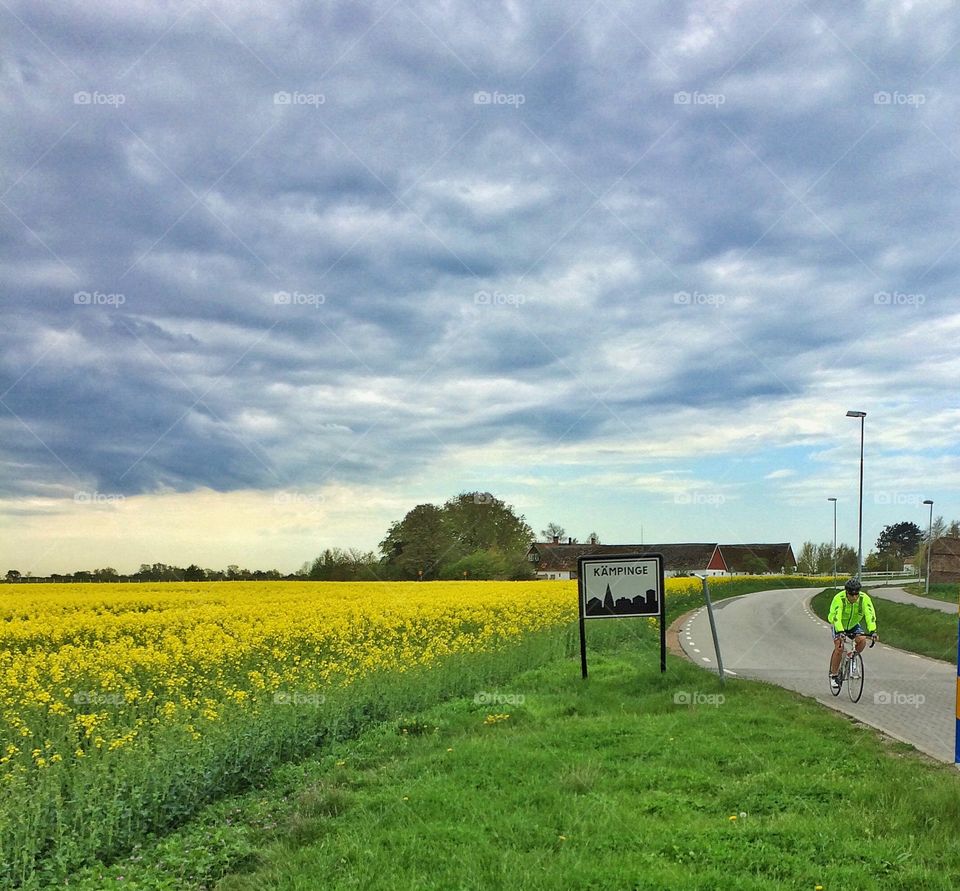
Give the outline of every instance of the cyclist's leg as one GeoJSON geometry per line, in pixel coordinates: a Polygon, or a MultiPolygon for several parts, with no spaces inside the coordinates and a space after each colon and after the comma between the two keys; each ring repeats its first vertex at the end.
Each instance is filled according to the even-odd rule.
{"type": "Polygon", "coordinates": [[[834,632],[834,648],[830,664],[830,674],[834,675],[838,674],[840,665],[843,645],[843,635],[834,632]]]}
{"type": "Polygon", "coordinates": [[[861,653],[865,646],[867,641],[863,627],[858,623],[853,630],[857,633],[854,639],[855,643],[856,652],[861,653]]]}

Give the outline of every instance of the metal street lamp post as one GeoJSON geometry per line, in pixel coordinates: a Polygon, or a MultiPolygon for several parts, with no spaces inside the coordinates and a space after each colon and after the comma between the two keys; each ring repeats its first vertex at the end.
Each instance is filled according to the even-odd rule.
{"type": "Polygon", "coordinates": [[[858,545],[857,580],[861,579],[862,573],[862,537],[863,515],[863,479],[864,463],[863,459],[864,453],[864,420],[867,412],[850,410],[846,412],[846,417],[859,418],[861,421],[860,466],[859,501],[858,545]]]}
{"type": "Polygon", "coordinates": [[[922,503],[930,506],[928,530],[928,538],[926,558],[925,585],[925,594],[929,597],[930,583],[930,569],[932,545],[933,544],[932,535],[932,526],[933,500],[926,499],[922,503]]]}
{"type": "Polygon", "coordinates": [[[833,526],[833,582],[835,588],[837,585],[837,497],[828,497],[828,501],[833,502],[834,523],[833,526]]]}

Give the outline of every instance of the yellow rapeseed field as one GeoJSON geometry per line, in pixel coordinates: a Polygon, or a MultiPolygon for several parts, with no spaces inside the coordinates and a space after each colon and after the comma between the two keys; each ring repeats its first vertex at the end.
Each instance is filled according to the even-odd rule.
{"type": "Polygon", "coordinates": [[[576,616],[576,600],[569,583],[380,583],[236,582],[97,585],[25,585],[5,588],[0,603],[0,735],[0,776],[90,756],[91,750],[131,745],[155,725],[181,728],[186,736],[197,739],[227,705],[251,709],[300,701],[374,672],[400,673],[454,654],[480,651],[533,631],[565,623],[576,616]]]}
{"type": "MultiPolygon", "coordinates": [[[[206,726],[218,720],[224,706],[258,709],[265,704],[294,703],[374,672],[401,673],[451,655],[488,649],[528,633],[561,625],[577,618],[575,582],[452,582],[422,584],[381,582],[361,583],[264,582],[67,585],[49,584],[5,586],[0,599],[0,777],[90,756],[91,750],[128,747],[158,724],[177,728],[197,740],[206,726]]],[[[680,594],[700,587],[696,579],[670,579],[667,591],[680,594]]]]}
{"type": "MultiPolygon", "coordinates": [[[[347,714],[354,723],[385,714],[382,702],[402,709],[419,683],[421,697],[434,695],[423,685],[424,671],[439,678],[436,695],[448,695],[471,682],[470,666],[492,658],[501,673],[514,664],[499,655],[519,652],[528,640],[551,640],[552,650],[529,651],[525,659],[548,658],[577,619],[577,585],[573,581],[451,582],[421,583],[246,582],[78,585],[28,584],[2,586],[0,595],[0,802],[0,843],[20,854],[0,867],[0,881],[23,882],[44,850],[64,849],[64,862],[121,848],[142,832],[176,822],[219,791],[241,787],[250,770],[262,770],[337,730],[337,715],[347,714]],[[360,681],[370,681],[363,696],[343,693],[360,681]]],[[[699,591],[696,578],[667,580],[667,595],[699,591]]]]}

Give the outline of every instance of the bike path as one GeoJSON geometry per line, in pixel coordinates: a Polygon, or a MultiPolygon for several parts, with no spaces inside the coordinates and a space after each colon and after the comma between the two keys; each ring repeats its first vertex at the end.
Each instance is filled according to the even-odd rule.
{"type": "Polygon", "coordinates": [[[917,606],[922,608],[936,610],[954,615],[958,615],[958,604],[933,598],[923,597],[911,594],[901,588],[893,587],[880,587],[878,588],[868,588],[868,592],[873,599],[884,599],[900,603],[917,606]]]}
{"type": "MultiPolygon", "coordinates": [[[[829,694],[828,664],[833,642],[828,624],[812,613],[809,601],[821,588],[769,590],[718,602],[714,607],[723,665],[728,674],[777,684],[810,697],[902,741],[939,760],[950,763],[954,762],[956,669],[953,665],[898,650],[880,643],[864,650],[865,680],[862,698],[857,704],[850,701],[845,687],[837,698],[829,694]]],[[[680,646],[692,661],[717,671],[713,643],[706,610],[703,606],[688,618],[679,629],[680,646]]]]}

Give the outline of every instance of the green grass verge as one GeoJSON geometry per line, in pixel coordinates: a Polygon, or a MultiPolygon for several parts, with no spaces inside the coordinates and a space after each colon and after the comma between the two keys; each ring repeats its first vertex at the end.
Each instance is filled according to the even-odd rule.
{"type": "MultiPolygon", "coordinates": [[[[958,623],[957,617],[932,609],[882,600],[882,592],[877,590],[875,602],[879,631],[883,643],[911,652],[956,664],[958,623]]],[[[829,611],[829,607],[835,593],[832,588],[815,596],[812,601],[812,608],[816,615],[825,620],[829,611]]]]}
{"type": "Polygon", "coordinates": [[[664,676],[658,670],[656,636],[645,622],[605,622],[592,634],[591,676],[582,682],[577,658],[558,659],[516,676],[488,697],[465,697],[404,715],[353,740],[334,744],[322,756],[278,769],[266,789],[211,806],[197,820],[125,861],[75,876],[63,886],[78,889],[200,889],[259,891],[263,889],[647,889],[896,888],[953,889],[960,865],[954,830],[960,819],[960,778],[953,768],[930,763],[903,744],[882,741],[874,732],[787,690],[743,680],[720,681],[685,660],[670,656],[664,676]]]}
{"type": "MultiPolygon", "coordinates": [[[[960,591],[960,585],[953,583],[949,584],[931,584],[929,594],[930,598],[952,603],[957,604],[960,591]]],[[[904,590],[917,596],[927,596],[924,583],[903,585],[904,590]]]]}

